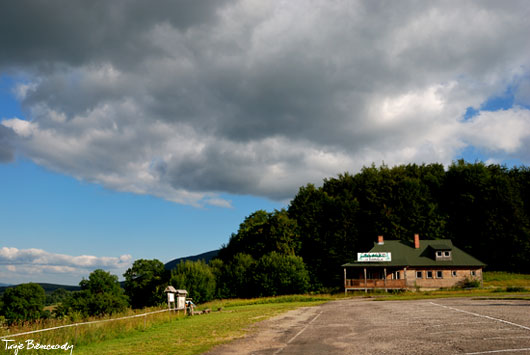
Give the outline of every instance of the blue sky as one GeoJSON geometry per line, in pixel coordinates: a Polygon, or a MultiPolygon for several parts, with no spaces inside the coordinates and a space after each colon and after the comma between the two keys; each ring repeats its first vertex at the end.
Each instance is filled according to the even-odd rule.
{"type": "Polygon", "coordinates": [[[527,1],[515,1],[504,4],[461,2],[426,3],[404,2],[381,5],[368,1],[336,2],[226,0],[184,3],[170,2],[148,7],[142,1],[102,3],[86,8],[81,1],[41,3],[25,0],[0,5],[0,21],[11,30],[0,34],[0,156],[0,284],[32,281],[76,284],[96,268],[102,268],[120,276],[137,258],[155,258],[164,261],[217,249],[228,240],[246,216],[258,209],[272,210],[286,207],[300,186],[348,171],[354,173],[366,165],[439,162],[447,165],[458,159],[512,165],[527,165],[530,159],[530,52],[527,1]]]}
{"type": "MultiPolygon", "coordinates": [[[[260,197],[224,194],[220,195],[232,204],[230,208],[211,206],[199,207],[179,204],[155,197],[105,189],[99,184],[87,183],[69,176],[51,171],[22,156],[17,156],[15,161],[0,165],[0,231],[2,246],[29,249],[33,248],[51,251],[55,254],[110,256],[132,255],[131,261],[142,258],[160,260],[164,263],[176,258],[198,254],[217,249],[228,242],[230,235],[235,232],[246,216],[259,209],[270,211],[287,207],[287,201],[276,201],[260,197]]],[[[0,81],[0,116],[25,118],[12,90],[15,82],[5,75],[0,81]]],[[[38,282],[54,282],[64,284],[77,284],[80,280],[77,274],[72,277],[65,273],[32,275],[26,278],[17,275],[12,278],[6,273],[2,273],[1,283],[38,282]]]]}

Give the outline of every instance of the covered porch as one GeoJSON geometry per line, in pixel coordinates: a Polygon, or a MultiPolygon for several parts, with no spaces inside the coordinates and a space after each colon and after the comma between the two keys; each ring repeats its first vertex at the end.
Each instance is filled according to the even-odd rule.
{"type": "Polygon", "coordinates": [[[381,289],[387,290],[392,289],[407,289],[406,271],[406,267],[398,267],[364,266],[362,267],[344,267],[344,284],[345,292],[357,290],[365,290],[366,293],[368,290],[381,289]]]}

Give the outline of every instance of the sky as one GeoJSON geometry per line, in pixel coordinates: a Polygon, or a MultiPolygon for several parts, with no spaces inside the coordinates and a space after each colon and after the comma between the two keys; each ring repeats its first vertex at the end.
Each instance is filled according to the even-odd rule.
{"type": "Polygon", "coordinates": [[[167,260],[214,250],[227,242],[244,218],[259,208],[269,211],[286,207],[303,184],[321,185],[323,179],[374,164],[442,163],[446,166],[458,159],[508,165],[528,165],[530,160],[530,4],[526,1],[406,1],[270,0],[138,1],[21,1],[0,3],[0,283],[41,282],[76,284],[98,267],[120,276],[137,258],[167,260]]]}

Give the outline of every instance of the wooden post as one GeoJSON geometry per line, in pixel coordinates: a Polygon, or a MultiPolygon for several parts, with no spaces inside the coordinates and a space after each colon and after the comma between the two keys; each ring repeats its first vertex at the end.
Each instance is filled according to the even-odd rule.
{"type": "Polygon", "coordinates": [[[386,287],[386,283],[387,283],[386,279],[387,275],[387,270],[385,266],[384,271],[384,285],[385,291],[388,291],[386,287]]]}
{"type": "Polygon", "coordinates": [[[365,293],[367,293],[367,271],[365,266],[364,271],[364,275],[365,289],[365,293]]]}
{"type": "Polygon", "coordinates": [[[404,267],[404,272],[405,288],[407,288],[408,287],[407,282],[407,267],[404,267]]]}
{"type": "Polygon", "coordinates": [[[346,268],[344,268],[344,283],[345,291],[345,295],[347,295],[347,285],[346,272],[346,268]]]}

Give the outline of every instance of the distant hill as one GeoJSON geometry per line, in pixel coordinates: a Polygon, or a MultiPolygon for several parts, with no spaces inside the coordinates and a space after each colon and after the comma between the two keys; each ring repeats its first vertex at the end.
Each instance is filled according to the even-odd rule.
{"type": "Polygon", "coordinates": [[[197,255],[179,258],[172,260],[165,264],[165,269],[168,270],[174,269],[181,261],[185,261],[187,260],[194,261],[203,260],[207,263],[211,260],[218,256],[219,250],[214,250],[197,255]]]}
{"type": "MultiPolygon", "coordinates": [[[[62,288],[68,291],[77,291],[81,289],[79,286],[63,285],[44,283],[37,283],[45,290],[46,294],[52,293],[54,291],[60,288],[62,288]]],[[[8,288],[18,286],[16,285],[10,285],[6,286],[0,286],[0,294],[3,294],[6,289],[8,288]]]]}

